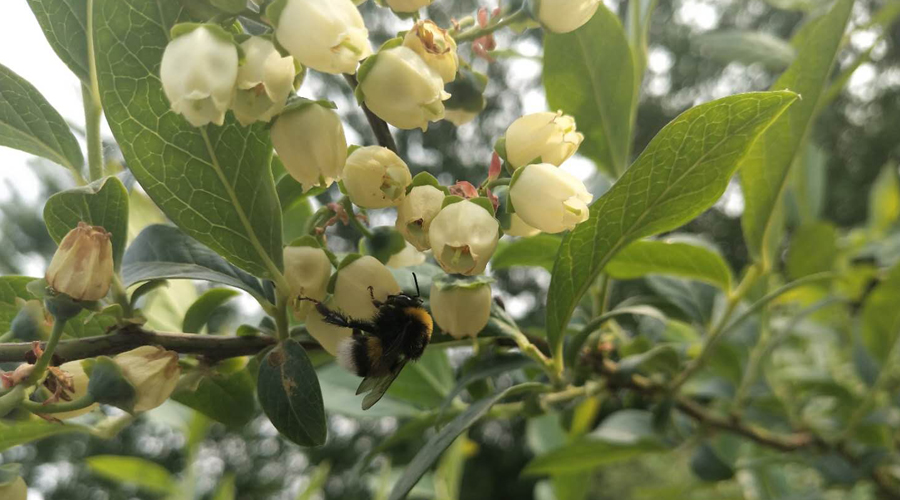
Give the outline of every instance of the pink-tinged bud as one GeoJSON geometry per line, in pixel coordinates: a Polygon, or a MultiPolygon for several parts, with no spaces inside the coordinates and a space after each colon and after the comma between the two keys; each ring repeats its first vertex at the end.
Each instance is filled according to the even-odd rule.
{"type": "Polygon", "coordinates": [[[67,295],[76,300],[96,301],[107,295],[113,277],[113,261],[110,234],[101,226],[90,226],[83,222],[79,222],[78,226],[70,231],[62,240],[46,272],[45,279],[53,290],[67,295]]]}
{"type": "Polygon", "coordinates": [[[157,407],[167,400],[174,390],[181,372],[177,353],[169,351],[157,346],[143,346],[115,356],[114,360],[121,370],[123,375],[136,391],[136,400],[134,404],[133,412],[138,413],[147,411],[157,407]]]}

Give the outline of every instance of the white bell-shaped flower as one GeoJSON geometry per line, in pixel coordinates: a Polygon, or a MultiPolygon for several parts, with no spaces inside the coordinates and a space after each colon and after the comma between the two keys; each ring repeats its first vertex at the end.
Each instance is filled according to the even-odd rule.
{"type": "Polygon", "coordinates": [[[444,207],[432,221],[428,233],[433,255],[445,272],[450,274],[476,275],[484,271],[497,246],[499,223],[485,208],[469,200],[464,200],[444,207]]]}
{"type": "Polygon", "coordinates": [[[541,112],[523,116],[514,121],[507,130],[505,141],[507,160],[514,168],[518,168],[540,158],[541,162],[558,166],[575,154],[584,138],[582,134],[577,132],[574,118],[561,112],[541,112]]]}
{"type": "Polygon", "coordinates": [[[332,265],[327,255],[323,249],[309,246],[292,246],[284,248],[284,274],[289,286],[294,315],[297,320],[303,321],[313,307],[314,303],[310,301],[300,299],[307,298],[322,301],[327,293],[327,286],[331,275],[332,265]]]}
{"type": "Polygon", "coordinates": [[[572,175],[550,164],[543,163],[526,165],[521,172],[517,172],[510,189],[510,198],[516,213],[526,224],[546,233],[553,234],[572,229],[578,224],[588,219],[589,215],[588,204],[594,199],[581,181],[572,175]]]}
{"type": "MultiPolygon", "coordinates": [[[[344,328],[325,322],[323,316],[313,307],[306,316],[305,327],[310,334],[331,356],[338,356],[341,343],[352,336],[353,330],[349,328],[344,328]]],[[[333,299],[329,299],[322,304],[329,309],[334,309],[333,299]]]]}
{"type": "Polygon", "coordinates": [[[336,112],[316,102],[310,102],[296,108],[286,111],[278,116],[271,128],[270,133],[273,145],[288,173],[307,191],[314,186],[327,187],[340,178],[347,158],[347,144],[342,123],[336,112]]]}
{"type": "Polygon", "coordinates": [[[536,11],[538,21],[547,29],[555,33],[566,33],[576,30],[588,22],[596,12],[600,5],[602,0],[536,0],[536,11]]]}
{"type": "Polygon", "coordinates": [[[443,101],[451,97],[444,90],[442,77],[410,48],[401,46],[379,52],[366,72],[362,73],[359,90],[362,94],[366,104],[371,111],[391,125],[403,129],[412,129],[419,128],[426,131],[429,122],[442,120],[445,111],[443,101]]]}
{"type": "Polygon", "coordinates": [[[459,65],[456,42],[446,31],[430,20],[424,20],[416,23],[407,33],[403,40],[403,46],[410,48],[417,54],[433,69],[439,74],[445,83],[449,83],[455,80],[459,65]]]}
{"type": "Polygon", "coordinates": [[[373,318],[377,314],[377,309],[373,303],[372,297],[379,301],[385,301],[389,295],[395,295],[400,293],[401,289],[393,275],[387,267],[375,258],[371,256],[362,256],[340,269],[335,282],[333,300],[337,309],[352,318],[366,320],[373,318]],[[368,287],[372,287],[371,293],[368,287]]]}
{"type": "Polygon", "coordinates": [[[440,211],[445,195],[443,191],[431,185],[420,185],[412,188],[398,207],[397,219],[395,225],[396,229],[402,234],[407,241],[420,251],[424,251],[430,248],[428,233],[432,220],[440,211]]]}
{"type": "Polygon", "coordinates": [[[539,229],[532,227],[524,222],[516,213],[510,214],[510,227],[504,230],[504,233],[511,236],[524,237],[531,237],[541,233],[539,229]]]}
{"type": "Polygon", "coordinates": [[[419,11],[421,8],[429,6],[434,0],[383,0],[393,11],[400,13],[413,13],[419,11]]]}
{"type": "Polygon", "coordinates": [[[325,73],[338,74],[342,73],[355,74],[359,62],[372,54],[371,46],[368,39],[368,31],[357,8],[351,0],[278,0],[267,9],[267,14],[276,26],[275,32],[278,42],[298,61],[305,66],[325,73]]]}
{"type": "Polygon", "coordinates": [[[457,339],[477,336],[484,328],[489,320],[492,300],[490,283],[480,283],[468,286],[453,286],[443,288],[436,283],[431,286],[430,301],[431,311],[435,321],[442,330],[457,339]]]}
{"type": "Polygon", "coordinates": [[[369,146],[356,149],[347,159],[343,174],[343,182],[350,199],[355,205],[365,208],[383,208],[399,204],[405,196],[405,192],[412,180],[409,168],[403,160],[389,149],[379,146],[369,146]]]}
{"type": "Polygon", "coordinates": [[[283,57],[270,40],[262,37],[254,36],[240,44],[245,56],[245,63],[239,68],[236,87],[236,93],[232,108],[236,117],[242,125],[246,126],[256,121],[269,121],[282,110],[292,89],[296,71],[292,56],[283,57]]]}
{"type": "Polygon", "coordinates": [[[184,116],[193,126],[198,127],[212,123],[222,125],[227,111],[231,105],[238,72],[238,49],[229,39],[229,35],[218,27],[203,25],[196,28],[172,40],[166,47],[161,61],[160,76],[164,92],[170,103],[172,110],[184,116]]]}

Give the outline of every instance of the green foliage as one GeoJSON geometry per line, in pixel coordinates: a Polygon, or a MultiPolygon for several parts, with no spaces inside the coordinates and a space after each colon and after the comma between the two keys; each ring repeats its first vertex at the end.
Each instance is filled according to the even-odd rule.
{"type": "Polygon", "coordinates": [[[864,304],[862,314],[862,337],[870,355],[883,366],[888,362],[900,335],[900,308],[896,307],[900,299],[900,263],[891,269],[885,280],[878,285],[871,293],[864,304]]]}
{"type": "Polygon", "coordinates": [[[38,21],[50,45],[58,56],[85,85],[90,85],[87,28],[88,21],[87,0],[28,0],[28,4],[38,21]]]}
{"type": "Polygon", "coordinates": [[[255,385],[253,378],[248,369],[242,368],[237,370],[229,372],[223,369],[213,369],[195,374],[191,377],[190,384],[186,384],[172,395],[172,399],[194,409],[213,420],[220,422],[233,429],[246,425],[256,416],[256,404],[254,395],[255,385]]]}
{"type": "Polygon", "coordinates": [[[609,275],[618,279],[634,279],[650,274],[664,274],[699,280],[715,285],[726,291],[731,287],[731,270],[719,254],[701,246],[675,241],[671,242],[646,240],[634,242],[626,247],[611,260],[606,269],[609,275]]]}
{"type": "Polygon", "coordinates": [[[239,294],[236,290],[221,288],[216,288],[207,291],[192,304],[185,313],[182,330],[186,333],[199,333],[202,328],[207,325],[209,320],[218,308],[239,294]]]}
{"type": "Polygon", "coordinates": [[[95,474],[110,480],[130,484],[145,492],[158,495],[175,493],[176,488],[176,482],[173,476],[164,468],[153,462],[135,457],[105,455],[89,457],[85,463],[95,474]]]}
{"type": "Polygon", "coordinates": [[[726,63],[735,62],[740,62],[748,65],[758,63],[773,71],[781,71],[788,67],[796,57],[796,52],[792,45],[777,37],[763,32],[733,31],[718,32],[702,34],[695,39],[695,43],[699,51],[712,59],[726,63]]]}

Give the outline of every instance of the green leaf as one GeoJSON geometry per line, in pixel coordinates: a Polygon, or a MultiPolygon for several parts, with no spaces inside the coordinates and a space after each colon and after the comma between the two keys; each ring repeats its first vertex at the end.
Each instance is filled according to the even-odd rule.
{"type": "Polygon", "coordinates": [[[441,456],[444,452],[454,441],[459,436],[487,413],[492,406],[504,398],[530,389],[531,384],[522,384],[498,392],[490,397],[475,402],[431,437],[419,451],[404,470],[402,475],[392,489],[389,500],[400,500],[405,498],[421,478],[441,456]]]}
{"type": "Polygon", "coordinates": [[[428,349],[418,361],[413,363],[408,363],[386,393],[390,397],[408,402],[423,409],[432,408],[440,404],[451,390],[454,384],[453,371],[447,357],[446,351],[442,349],[428,349]]]}
{"type": "Polygon", "coordinates": [[[649,31],[651,26],[651,19],[658,0],[635,0],[629,2],[626,17],[626,26],[627,36],[634,56],[635,84],[639,87],[642,81],[646,69],[647,61],[649,31]]]}
{"type": "Polygon", "coordinates": [[[786,266],[787,274],[792,281],[810,275],[833,270],[838,254],[837,240],[838,236],[837,230],[832,223],[824,222],[815,222],[800,227],[794,233],[791,238],[790,246],[787,253],[786,266]]]}
{"type": "Polygon", "coordinates": [[[526,238],[521,238],[509,243],[501,242],[501,246],[496,250],[491,262],[492,269],[496,270],[505,269],[516,266],[523,266],[542,267],[548,271],[552,270],[555,257],[562,240],[558,236],[546,234],[538,234],[538,235],[526,238]]]}
{"type": "Polygon", "coordinates": [[[32,85],[5,66],[0,65],[0,146],[6,146],[45,158],[76,172],[81,170],[84,160],[79,144],[63,118],[32,85]]]}
{"type": "Polygon", "coordinates": [[[774,7],[787,10],[804,11],[810,11],[819,6],[823,3],[819,0],[764,0],[774,7]]]}
{"type": "Polygon", "coordinates": [[[869,227],[877,234],[882,234],[893,226],[900,217],[900,178],[898,178],[897,165],[889,164],[883,167],[870,191],[869,198],[869,214],[868,219],[869,227]]]}
{"type": "Polygon", "coordinates": [[[89,429],[80,425],[70,424],[63,425],[35,419],[36,420],[22,421],[0,420],[0,451],[55,435],[77,432],[84,433],[89,433],[89,429]]]}
{"type": "Polygon", "coordinates": [[[212,497],[211,500],[235,500],[237,494],[235,484],[235,479],[234,475],[229,473],[224,476],[222,480],[220,480],[212,497]]]}
{"type": "Polygon", "coordinates": [[[704,481],[711,482],[715,482],[728,480],[734,477],[735,473],[734,469],[721,458],[717,454],[715,449],[707,443],[702,443],[695,451],[690,460],[690,468],[698,478],[704,481]]]}
{"type": "Polygon", "coordinates": [[[673,347],[665,345],[658,345],[645,352],[625,357],[619,362],[619,369],[623,375],[627,375],[640,372],[645,373],[662,372],[668,374],[673,374],[678,370],[680,363],[679,357],[677,352],[673,347]]]}
{"type": "Polygon", "coordinates": [[[617,177],[627,167],[633,117],[632,106],[636,93],[634,62],[625,32],[617,16],[601,3],[591,21],[571,33],[559,34],[544,33],[544,66],[543,81],[550,109],[559,110],[574,117],[578,128],[585,138],[579,152],[595,161],[601,169],[617,177]]]}
{"type": "MultiPolygon", "coordinates": [[[[37,300],[27,289],[27,285],[39,278],[20,276],[1,276],[0,281],[0,332],[9,331],[12,322],[19,310],[16,299],[29,300],[37,300]]],[[[108,329],[117,323],[114,317],[103,314],[95,314],[86,310],[75,317],[67,321],[64,332],[64,336],[79,338],[102,335],[107,333],[108,329]]]]}
{"type": "Polygon", "coordinates": [[[890,354],[900,335],[900,281],[900,264],[896,264],[890,271],[886,279],[879,284],[869,295],[865,302],[862,312],[862,340],[870,355],[882,366],[887,362],[890,354]]]}
{"type": "Polygon", "coordinates": [[[193,409],[216,421],[220,422],[233,429],[237,429],[249,423],[256,415],[256,406],[254,398],[254,379],[247,369],[242,369],[231,373],[222,373],[215,371],[207,375],[203,375],[194,389],[187,387],[181,388],[172,395],[172,399],[193,409]]]}
{"type": "Polygon", "coordinates": [[[742,217],[742,224],[746,242],[752,257],[766,269],[771,268],[773,257],[771,247],[776,237],[771,231],[775,231],[781,196],[787,181],[790,168],[803,145],[822,94],[828,83],[831,72],[851,11],[853,0],[839,0],[828,13],[803,26],[791,42],[797,49],[797,58],[787,71],[771,86],[773,90],[788,89],[801,95],[802,99],[794,105],[771,126],[754,144],[741,163],[741,178],[745,199],[745,210],[742,217]]]}
{"type": "MultiPolygon", "coordinates": [[[[322,368],[318,372],[323,394],[324,403],[328,411],[356,418],[386,417],[384,416],[401,417],[414,416],[420,414],[421,410],[411,403],[392,397],[390,390],[376,405],[365,411],[361,409],[359,396],[355,395],[361,379],[335,364],[331,364],[322,368]]],[[[404,372],[410,368],[406,367],[404,372]]]]}
{"type": "Polygon", "coordinates": [[[280,344],[267,354],[259,369],[257,388],[260,404],[273,425],[284,437],[301,446],[318,446],[325,443],[327,431],[322,394],[314,368],[301,344],[294,340],[287,340],[280,344]]]}
{"type": "Polygon", "coordinates": [[[90,85],[87,40],[87,0],[28,0],[29,5],[42,29],[49,44],[58,56],[83,83],[90,85]]]}
{"type": "Polygon", "coordinates": [[[175,479],[167,469],[156,463],[137,457],[116,456],[110,455],[99,455],[86,458],[85,463],[92,472],[106,479],[119,483],[136,487],[147,493],[162,495],[174,493],[177,487],[175,479]]]}
{"type": "Polygon", "coordinates": [[[215,288],[209,290],[199,297],[188,309],[185,315],[183,323],[183,332],[188,333],[198,333],[207,323],[215,310],[239,294],[236,290],[221,288],[215,288]]]}
{"type": "Polygon", "coordinates": [[[634,279],[650,274],[664,274],[702,281],[716,286],[726,291],[731,287],[731,271],[721,255],[701,246],[679,242],[655,241],[636,241],[626,247],[609,262],[605,272],[617,279],[634,279]]]}
{"type": "Polygon", "coordinates": [[[98,180],[86,186],[56,193],[48,199],[43,211],[44,220],[51,237],[58,243],[81,222],[102,227],[112,234],[111,240],[115,265],[117,270],[120,268],[128,234],[128,192],[120,180],[114,176],[98,180]]]}
{"type": "Polygon", "coordinates": [[[171,111],[159,79],[159,68],[171,24],[187,20],[181,2],[149,2],[138,0],[97,0],[94,5],[94,34],[101,99],[111,129],[120,146],[128,167],[150,197],[177,226],[236,266],[259,277],[277,279],[282,267],[282,214],[269,164],[272,149],[265,123],[241,128],[230,114],[223,126],[193,127],[181,116],[171,111]]]}
{"type": "Polygon", "coordinates": [[[790,43],[769,33],[754,31],[726,30],[717,32],[700,34],[693,41],[696,49],[704,56],[722,63],[740,62],[746,65],[759,64],[772,71],[782,71],[792,63],[796,56],[796,51],[790,43]]]}
{"type": "Polygon", "coordinates": [[[591,206],[589,219],[564,237],[555,265],[548,295],[547,314],[548,339],[554,351],[561,345],[562,335],[576,305],[600,272],[618,251],[637,239],[676,228],[700,214],[722,195],[740,159],[759,134],[789,106],[797,99],[797,95],[789,91],[744,94],[723,98],[688,110],[664,128],[614,186],[591,206]]]}
{"type": "Polygon", "coordinates": [[[441,407],[442,411],[451,405],[456,396],[463,392],[470,384],[492,377],[498,376],[508,372],[527,367],[533,363],[532,359],[520,354],[497,354],[499,355],[487,357],[478,360],[476,364],[469,369],[464,375],[460,377],[451,391],[445,396],[444,401],[441,407]]]}
{"type": "Polygon", "coordinates": [[[239,288],[260,299],[267,297],[259,280],[227,262],[209,249],[186,235],[174,227],[165,225],[151,225],[144,229],[132,243],[124,256],[122,275],[125,286],[129,287],[136,283],[158,279],[195,279],[216,282],[239,288]]]}
{"type": "Polygon", "coordinates": [[[602,466],[627,460],[648,453],[662,451],[665,447],[653,429],[651,412],[642,410],[621,410],[607,417],[596,431],[589,435],[535,458],[525,468],[522,474],[531,475],[571,473],[590,470],[602,466]]]}

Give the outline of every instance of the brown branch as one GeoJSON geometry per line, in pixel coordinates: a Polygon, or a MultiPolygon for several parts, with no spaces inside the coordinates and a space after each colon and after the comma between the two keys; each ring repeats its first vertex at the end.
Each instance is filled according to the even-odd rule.
{"type": "MultiPolygon", "coordinates": [[[[373,132],[379,145],[389,149],[399,155],[399,152],[395,141],[386,122],[377,116],[363,103],[359,104],[363,110],[373,132]]],[[[354,91],[359,84],[355,75],[345,74],[344,77],[354,91]]]]}

